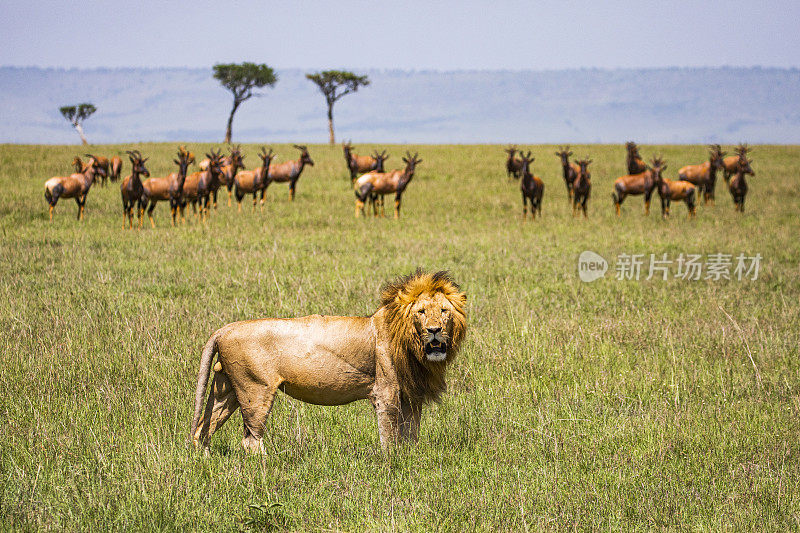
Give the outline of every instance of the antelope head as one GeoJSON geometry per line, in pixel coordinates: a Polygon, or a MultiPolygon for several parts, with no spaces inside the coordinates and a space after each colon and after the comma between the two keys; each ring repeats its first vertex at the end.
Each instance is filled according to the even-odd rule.
{"type": "Polygon", "coordinates": [[[223,159],[221,152],[221,150],[214,150],[212,149],[211,153],[207,153],[205,154],[209,161],[208,170],[213,176],[218,176],[222,173],[223,159]]]}
{"type": "Polygon", "coordinates": [[[270,165],[271,161],[275,155],[271,147],[269,148],[269,152],[267,152],[266,147],[262,146],[259,155],[261,159],[263,164],[263,168],[268,169],[270,165]]]}
{"type": "Polygon", "coordinates": [[[85,154],[89,159],[87,164],[83,164],[78,157],[74,158],[81,163],[82,168],[79,172],[85,174],[89,173],[93,181],[96,174],[100,174],[104,175],[97,159],[97,158],[89,154],[85,154]]]}
{"type": "Polygon", "coordinates": [[[536,159],[530,154],[533,152],[529,151],[526,153],[520,150],[520,158],[522,165],[522,169],[523,175],[529,173],[529,165],[536,159]]]}
{"type": "Polygon", "coordinates": [[[586,179],[588,179],[588,166],[593,160],[587,157],[576,161],[580,168],[580,175],[586,179]]]}
{"type": "Polygon", "coordinates": [[[240,144],[235,146],[231,146],[230,149],[229,164],[233,167],[237,167],[242,169],[246,168],[243,162],[245,155],[241,153],[240,144]]]}
{"type": "Polygon", "coordinates": [[[724,159],[726,152],[722,151],[720,144],[709,145],[709,160],[711,165],[713,169],[718,170],[724,168],[724,159]]]}
{"type": "Polygon", "coordinates": [[[314,163],[309,154],[306,145],[292,145],[297,149],[301,151],[300,164],[307,164],[314,167],[314,163]]]}
{"type": "Polygon", "coordinates": [[[559,150],[555,152],[556,156],[560,157],[563,166],[567,166],[569,163],[569,157],[574,153],[570,149],[569,144],[565,147],[559,147],[559,150]]]}
{"type": "Polygon", "coordinates": [[[143,158],[142,154],[137,150],[127,151],[126,152],[129,156],[132,166],[132,172],[135,174],[140,174],[149,178],[150,174],[144,163],[150,158],[143,158]]]}
{"type": "Polygon", "coordinates": [[[406,171],[412,173],[414,172],[416,165],[424,161],[418,157],[418,153],[416,153],[412,156],[408,150],[406,156],[401,159],[406,163],[406,171]]]}
{"type": "Polygon", "coordinates": [[[177,158],[173,160],[175,164],[179,166],[179,173],[185,176],[187,172],[189,166],[193,163],[195,159],[193,154],[186,150],[184,146],[180,146],[178,151],[177,158]]]}
{"type": "Polygon", "coordinates": [[[85,156],[90,158],[90,160],[89,164],[94,164],[92,165],[96,167],[96,172],[100,175],[105,177],[106,176],[106,172],[103,168],[98,165],[94,165],[95,164],[91,161],[97,162],[97,158],[94,156],[90,154],[84,154],[85,156]]]}
{"type": "Polygon", "coordinates": [[[658,183],[660,183],[663,181],[662,172],[667,169],[666,161],[660,156],[654,157],[651,161],[651,165],[650,170],[652,171],[654,180],[658,183]]]}
{"type": "Polygon", "coordinates": [[[753,160],[746,157],[746,149],[739,154],[739,158],[738,162],[739,168],[743,175],[748,174],[752,176],[756,176],[751,166],[753,160]]]}
{"type": "Polygon", "coordinates": [[[390,156],[386,154],[386,150],[383,150],[380,154],[376,149],[372,156],[376,161],[375,170],[379,172],[384,172],[384,163],[390,156]]]}

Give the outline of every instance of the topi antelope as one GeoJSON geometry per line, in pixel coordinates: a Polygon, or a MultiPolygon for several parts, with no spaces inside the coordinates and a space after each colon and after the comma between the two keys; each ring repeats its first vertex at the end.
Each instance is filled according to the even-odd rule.
{"type": "MultiPolygon", "coordinates": [[[[343,144],[343,148],[344,156],[350,173],[351,183],[352,187],[359,175],[368,172],[373,171],[384,172],[380,166],[382,162],[376,154],[378,154],[377,149],[372,156],[360,156],[352,152],[354,148],[350,141],[343,144]]],[[[388,157],[385,150],[380,155],[384,162],[388,157]]]]}
{"type": "Polygon", "coordinates": [[[656,187],[661,200],[662,218],[667,219],[670,214],[670,205],[671,201],[683,201],[687,204],[688,216],[690,218],[695,217],[695,194],[697,187],[691,182],[687,180],[674,181],[663,177],[663,172],[668,167],[662,158],[653,158],[652,165],[656,182],[656,187]]]}
{"type": "Polygon", "coordinates": [[[156,206],[158,201],[169,201],[171,210],[172,220],[172,226],[175,226],[179,208],[182,211],[183,202],[182,193],[184,183],[186,178],[189,165],[194,162],[194,155],[183,147],[185,146],[180,146],[177,154],[178,158],[173,160],[178,167],[178,172],[170,173],[167,177],[159,178],[151,178],[143,182],[144,194],[149,204],[147,214],[153,228],[155,227],[152,214],[156,206]]]}
{"type": "Polygon", "coordinates": [[[118,156],[113,156],[110,160],[109,178],[111,182],[115,182],[119,180],[121,176],[122,168],[122,159],[118,156]]]}
{"type": "Polygon", "coordinates": [[[678,172],[679,180],[692,183],[697,189],[699,200],[699,194],[703,193],[704,203],[708,205],[709,199],[714,204],[714,195],[716,180],[716,172],[723,167],[723,161],[724,153],[719,145],[709,145],[709,160],[699,165],[687,165],[680,168],[678,172]]]}
{"type": "Polygon", "coordinates": [[[388,194],[395,194],[394,218],[399,218],[403,192],[414,176],[416,166],[423,161],[416,152],[413,156],[407,151],[406,156],[401,159],[407,164],[403,170],[398,169],[388,172],[381,172],[375,171],[362,175],[357,179],[355,187],[356,205],[355,214],[356,218],[363,214],[365,202],[369,199],[372,204],[374,216],[378,216],[378,206],[380,204],[381,216],[385,216],[383,197],[388,194]]]}
{"type": "Polygon", "coordinates": [[[301,152],[300,158],[296,160],[291,160],[283,163],[270,165],[268,172],[268,179],[265,185],[265,190],[272,182],[283,183],[289,182],[289,197],[290,201],[294,201],[296,185],[306,164],[314,167],[314,163],[310,156],[306,146],[302,145],[292,145],[301,152]]]}
{"type": "Polygon", "coordinates": [[[105,157],[101,156],[94,156],[90,154],[83,154],[87,157],[95,159],[97,161],[98,173],[101,178],[101,185],[105,186],[109,173],[109,159],[105,157]]]}
{"type": "Polygon", "coordinates": [[[745,179],[745,175],[755,176],[751,166],[752,161],[746,157],[747,149],[746,148],[738,150],[737,170],[729,182],[728,186],[735,205],[735,210],[744,214],[744,204],[746,195],[748,191],[748,186],[745,179]]]}
{"type": "Polygon", "coordinates": [[[187,200],[192,203],[193,211],[201,221],[205,220],[209,201],[209,197],[214,186],[219,186],[223,163],[223,159],[220,152],[211,150],[213,152],[205,154],[209,161],[206,170],[193,173],[187,176],[183,188],[183,192],[184,204],[187,200]],[[198,214],[198,203],[201,205],[198,214]]]}
{"type": "Polygon", "coordinates": [[[629,175],[639,174],[647,170],[647,166],[644,160],[639,155],[638,147],[635,142],[631,141],[626,143],[626,148],[627,154],[626,163],[629,175]]]}
{"type": "Polygon", "coordinates": [[[81,172],[74,173],[67,177],[54,177],[46,180],[44,193],[49,205],[49,219],[52,223],[55,206],[60,198],[74,198],[78,207],[77,219],[82,221],[87,196],[96,176],[101,171],[96,157],[90,156],[89,162],[84,164],[76,157],[73,163],[81,172]]]}
{"type": "Polygon", "coordinates": [[[261,206],[263,210],[265,192],[269,169],[274,154],[271,147],[267,153],[266,147],[262,146],[259,155],[262,161],[262,166],[256,168],[250,171],[241,171],[235,177],[235,195],[238,205],[238,211],[241,212],[241,203],[244,195],[252,193],[253,197],[253,208],[254,210],[257,202],[257,194],[261,192],[261,206]]]}
{"type": "Polygon", "coordinates": [[[147,202],[144,187],[141,180],[141,176],[149,177],[150,174],[144,163],[147,161],[137,149],[133,151],[126,151],[132,166],[132,173],[122,181],[120,189],[123,206],[123,229],[126,229],[126,218],[129,227],[133,230],[133,210],[135,204],[138,208],[138,227],[142,228],[144,208],[147,202]]]}
{"type": "Polygon", "coordinates": [[[636,174],[622,176],[616,179],[614,183],[614,191],[612,195],[614,202],[617,216],[621,216],[621,205],[625,198],[630,195],[644,195],[645,211],[644,215],[649,215],[650,200],[652,193],[656,186],[656,169],[646,168],[644,171],[636,174]]]}
{"type": "Polygon", "coordinates": [[[573,193],[573,217],[580,208],[585,218],[588,218],[587,209],[587,205],[591,190],[591,173],[588,172],[588,165],[593,161],[589,158],[585,158],[577,161],[578,168],[577,175],[573,181],[571,189],[573,193]]]}
{"type": "Polygon", "coordinates": [[[221,176],[219,185],[213,191],[213,201],[214,209],[217,209],[217,191],[220,185],[224,183],[227,189],[228,195],[228,206],[231,206],[232,190],[234,183],[235,177],[239,169],[245,169],[243,161],[244,157],[240,149],[240,144],[230,148],[230,155],[223,159],[223,165],[221,168],[221,176]]]}
{"type": "Polygon", "coordinates": [[[517,180],[521,175],[522,164],[520,159],[516,158],[515,155],[519,150],[515,145],[509,145],[509,147],[503,150],[508,154],[506,162],[506,167],[507,177],[512,177],[517,180]]]}
{"type": "MultiPolygon", "coordinates": [[[[100,156],[95,156],[91,154],[83,154],[90,159],[85,163],[78,155],[73,158],[72,165],[75,170],[75,173],[84,173],[88,166],[92,165],[96,167],[95,175],[99,176],[101,185],[105,185],[106,171],[104,168],[103,163],[104,158],[100,156]]],[[[105,162],[108,163],[107,159],[105,162]]]]}
{"type": "Polygon", "coordinates": [[[570,149],[569,144],[565,147],[559,147],[559,150],[555,152],[555,155],[560,158],[562,166],[563,177],[568,193],[568,198],[572,200],[573,194],[573,185],[579,171],[579,166],[575,163],[570,163],[569,158],[573,153],[570,149]]]}
{"type": "Polygon", "coordinates": [[[520,152],[522,166],[521,171],[521,178],[520,189],[522,194],[523,204],[523,221],[526,220],[527,212],[527,204],[530,200],[532,219],[535,221],[537,210],[541,219],[542,200],[544,189],[544,184],[540,177],[533,175],[530,170],[530,165],[536,158],[531,156],[531,151],[528,151],[526,155],[520,152]]]}
{"type": "Polygon", "coordinates": [[[748,145],[741,143],[734,151],[735,155],[728,156],[723,159],[723,174],[726,184],[729,183],[731,177],[738,172],[738,164],[740,160],[740,154],[744,154],[745,158],[750,149],[748,145]]]}

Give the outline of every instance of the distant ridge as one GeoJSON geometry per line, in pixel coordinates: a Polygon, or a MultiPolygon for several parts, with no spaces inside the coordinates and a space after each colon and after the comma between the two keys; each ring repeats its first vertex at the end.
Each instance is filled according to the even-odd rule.
{"type": "MultiPolygon", "coordinates": [[[[339,101],[335,109],[337,136],[359,142],[430,143],[618,143],[632,138],[641,143],[733,143],[738,142],[800,144],[800,69],[722,67],[649,69],[534,71],[423,71],[367,70],[373,85],[339,101]]],[[[85,123],[86,134],[92,143],[151,141],[221,141],[232,97],[211,77],[211,69],[166,68],[144,69],[56,69],[0,67],[0,143],[75,144],[79,139],[58,112],[60,105],[88,101],[98,106],[98,112],[85,123]]],[[[324,100],[313,85],[304,78],[304,69],[278,70],[279,82],[263,96],[246,102],[236,114],[233,135],[237,142],[275,142],[288,141],[327,142],[324,100]]]]}

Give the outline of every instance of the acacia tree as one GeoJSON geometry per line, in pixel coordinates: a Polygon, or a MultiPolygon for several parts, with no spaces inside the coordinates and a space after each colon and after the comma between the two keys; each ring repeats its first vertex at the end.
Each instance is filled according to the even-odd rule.
{"type": "Polygon", "coordinates": [[[333,107],[335,102],[345,95],[357,91],[360,86],[367,86],[371,83],[366,75],[360,76],[348,71],[329,70],[311,74],[306,74],[306,78],[310,80],[316,84],[325,97],[328,109],[327,111],[330,141],[331,145],[335,144],[335,140],[333,122],[333,107]]]}
{"type": "Polygon", "coordinates": [[[232,92],[234,99],[227,125],[224,143],[231,143],[233,117],[240,104],[258,94],[253,93],[253,89],[274,86],[278,79],[272,68],[264,64],[245,62],[240,64],[217,64],[213,66],[214,76],[225,88],[232,92]]]}
{"type": "Polygon", "coordinates": [[[80,136],[83,145],[88,145],[88,142],[84,134],[81,122],[97,111],[96,107],[90,103],[83,103],[78,105],[64,106],[60,107],[59,110],[63,117],[72,124],[80,136]]]}

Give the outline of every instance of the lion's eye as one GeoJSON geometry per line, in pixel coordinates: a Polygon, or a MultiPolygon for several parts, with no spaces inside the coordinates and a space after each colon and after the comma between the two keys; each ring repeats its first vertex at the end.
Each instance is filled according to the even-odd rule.
{"type": "Polygon", "coordinates": [[[419,309],[418,312],[419,314],[423,315],[425,314],[425,310],[423,309],[419,309]]]}
{"type": "Polygon", "coordinates": [[[441,311],[444,315],[445,314],[449,311],[445,308],[442,308],[441,311]]]}

